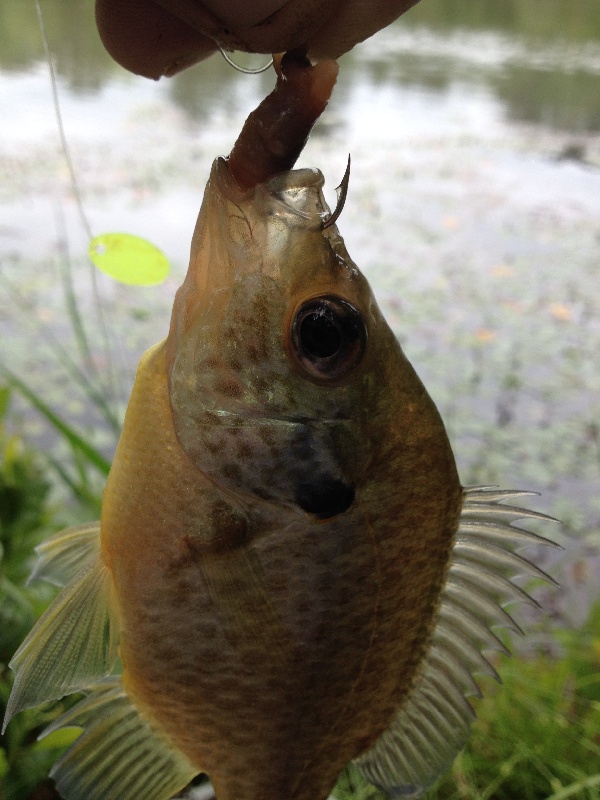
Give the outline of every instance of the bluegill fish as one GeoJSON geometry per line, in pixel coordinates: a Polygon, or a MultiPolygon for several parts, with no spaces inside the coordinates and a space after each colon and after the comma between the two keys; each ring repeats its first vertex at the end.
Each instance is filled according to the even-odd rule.
{"type": "Polygon", "coordinates": [[[168,337],[142,356],[129,403],[123,430],[104,495],[101,522],[69,529],[42,545],[35,575],[65,586],[10,662],[16,677],[5,720],[21,710],[81,689],[87,696],[50,727],[80,726],[84,731],[52,770],[59,790],[67,800],[167,800],[201,771],[209,774],[219,800],[326,800],[344,766],[353,760],[365,777],[392,797],[417,798],[449,765],[467,738],[473,714],[467,695],[479,693],[473,673],[494,671],[481,651],[504,648],[491,627],[517,628],[503,605],[518,600],[532,601],[510,578],[516,574],[545,575],[514,550],[543,540],[511,523],[540,514],[506,504],[520,492],[462,488],[442,419],[382,315],[369,286],[348,253],[323,197],[323,176],[315,169],[289,170],[239,181],[241,158],[214,162],[192,241],[189,271],[176,297],[168,337]]]}

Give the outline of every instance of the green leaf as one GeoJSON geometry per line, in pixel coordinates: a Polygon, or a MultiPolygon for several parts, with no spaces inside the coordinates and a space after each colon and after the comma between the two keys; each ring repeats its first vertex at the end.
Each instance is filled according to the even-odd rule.
{"type": "Polygon", "coordinates": [[[345,768],[341,774],[329,800],[385,800],[385,797],[362,777],[356,768],[354,764],[350,763],[345,768]]]}
{"type": "Polygon", "coordinates": [[[8,408],[10,400],[10,389],[7,387],[0,387],[0,420],[4,419],[6,415],[8,408]]]}
{"type": "Polygon", "coordinates": [[[3,778],[7,774],[9,769],[9,765],[7,757],[6,752],[4,748],[0,748],[0,778],[3,778]]]}
{"type": "Polygon", "coordinates": [[[585,778],[570,785],[552,794],[547,800],[566,800],[567,798],[578,797],[582,797],[582,790],[600,787],[600,772],[598,774],[585,778]]]}
{"type": "Polygon", "coordinates": [[[145,239],[127,233],[106,233],[93,238],[90,243],[88,252],[92,261],[100,270],[114,279],[128,285],[151,286],[163,282],[169,273],[170,265],[168,260],[162,251],[145,239]]]}
{"type": "Polygon", "coordinates": [[[81,728],[70,728],[58,729],[36,742],[31,746],[33,751],[45,751],[65,748],[73,743],[81,734],[81,728]]]}

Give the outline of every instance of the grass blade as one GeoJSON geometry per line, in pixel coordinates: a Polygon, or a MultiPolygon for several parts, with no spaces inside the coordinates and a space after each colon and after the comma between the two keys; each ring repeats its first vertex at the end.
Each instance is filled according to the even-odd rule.
{"type": "Polygon", "coordinates": [[[567,800],[567,798],[576,797],[581,797],[581,792],[585,789],[600,787],[600,773],[571,784],[548,797],[547,800],[567,800]]]}
{"type": "Polygon", "coordinates": [[[23,381],[4,365],[0,363],[0,370],[10,382],[47,420],[69,443],[74,451],[78,451],[85,457],[89,464],[95,467],[103,474],[107,476],[110,470],[110,462],[103,457],[101,453],[84,439],[69,425],[65,422],[42,401],[23,381]]]}
{"type": "Polygon", "coordinates": [[[84,506],[90,508],[97,516],[100,512],[101,508],[101,498],[89,488],[86,481],[77,481],[73,478],[59,461],[53,457],[47,456],[49,463],[70,490],[75,498],[84,506]]]}
{"type": "MultiPolygon", "coordinates": [[[[68,350],[57,337],[50,326],[38,320],[37,329],[62,365],[82,389],[93,404],[101,414],[113,433],[119,437],[121,430],[121,423],[118,417],[107,398],[105,389],[98,371],[94,368],[88,368],[88,373],[75,361],[68,350]]],[[[33,307],[4,274],[2,278],[1,288],[5,290],[10,302],[15,304],[29,319],[33,313],[33,307]]],[[[0,403],[0,417],[1,415],[1,401],[0,403]]]]}

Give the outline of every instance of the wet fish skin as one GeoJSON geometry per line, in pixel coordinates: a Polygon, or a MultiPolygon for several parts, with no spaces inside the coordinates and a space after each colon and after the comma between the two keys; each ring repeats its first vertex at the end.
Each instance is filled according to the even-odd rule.
{"type": "Polygon", "coordinates": [[[381,734],[409,687],[427,640],[461,504],[461,492],[449,444],[440,417],[383,319],[366,282],[348,256],[336,230],[321,232],[321,175],[313,171],[290,173],[244,198],[229,179],[225,161],[215,163],[194,237],[188,278],[177,295],[169,338],[142,361],[129,405],[125,427],[105,494],[102,518],[103,549],[118,596],[125,687],[136,703],[154,718],[193,763],[210,774],[220,798],[327,797],[341,769],[381,734]],[[294,310],[308,298],[336,294],[358,308],[369,329],[366,358],[346,380],[315,382],[302,373],[289,354],[289,329],[294,310]],[[316,475],[331,475],[354,488],[355,501],[344,513],[324,521],[304,511],[295,503],[298,483],[310,483],[316,475]],[[286,192],[307,194],[302,209],[308,219],[281,206],[286,192]]]}

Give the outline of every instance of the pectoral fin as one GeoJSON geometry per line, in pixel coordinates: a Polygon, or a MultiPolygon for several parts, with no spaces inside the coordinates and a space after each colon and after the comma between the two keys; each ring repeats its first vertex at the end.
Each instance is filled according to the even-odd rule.
{"type": "Polygon", "coordinates": [[[84,730],[82,734],[55,765],[50,773],[61,795],[70,800],[167,800],[184,787],[199,771],[169,741],[131,701],[124,689],[119,676],[111,676],[89,687],[90,694],[45,730],[43,736],[62,728],[79,727],[84,730]]]}
{"type": "Polygon", "coordinates": [[[14,684],[7,706],[3,731],[14,714],[20,711],[83,689],[95,681],[110,674],[117,657],[118,631],[118,620],[109,571],[98,554],[94,559],[90,559],[58,596],[38,621],[9,664],[15,674],[14,684]]]}
{"type": "Polygon", "coordinates": [[[39,557],[29,578],[29,582],[39,579],[47,581],[57,586],[64,586],[83,568],[98,558],[100,549],[100,523],[97,521],[70,527],[61,531],[40,544],[36,549],[39,557]]]}

